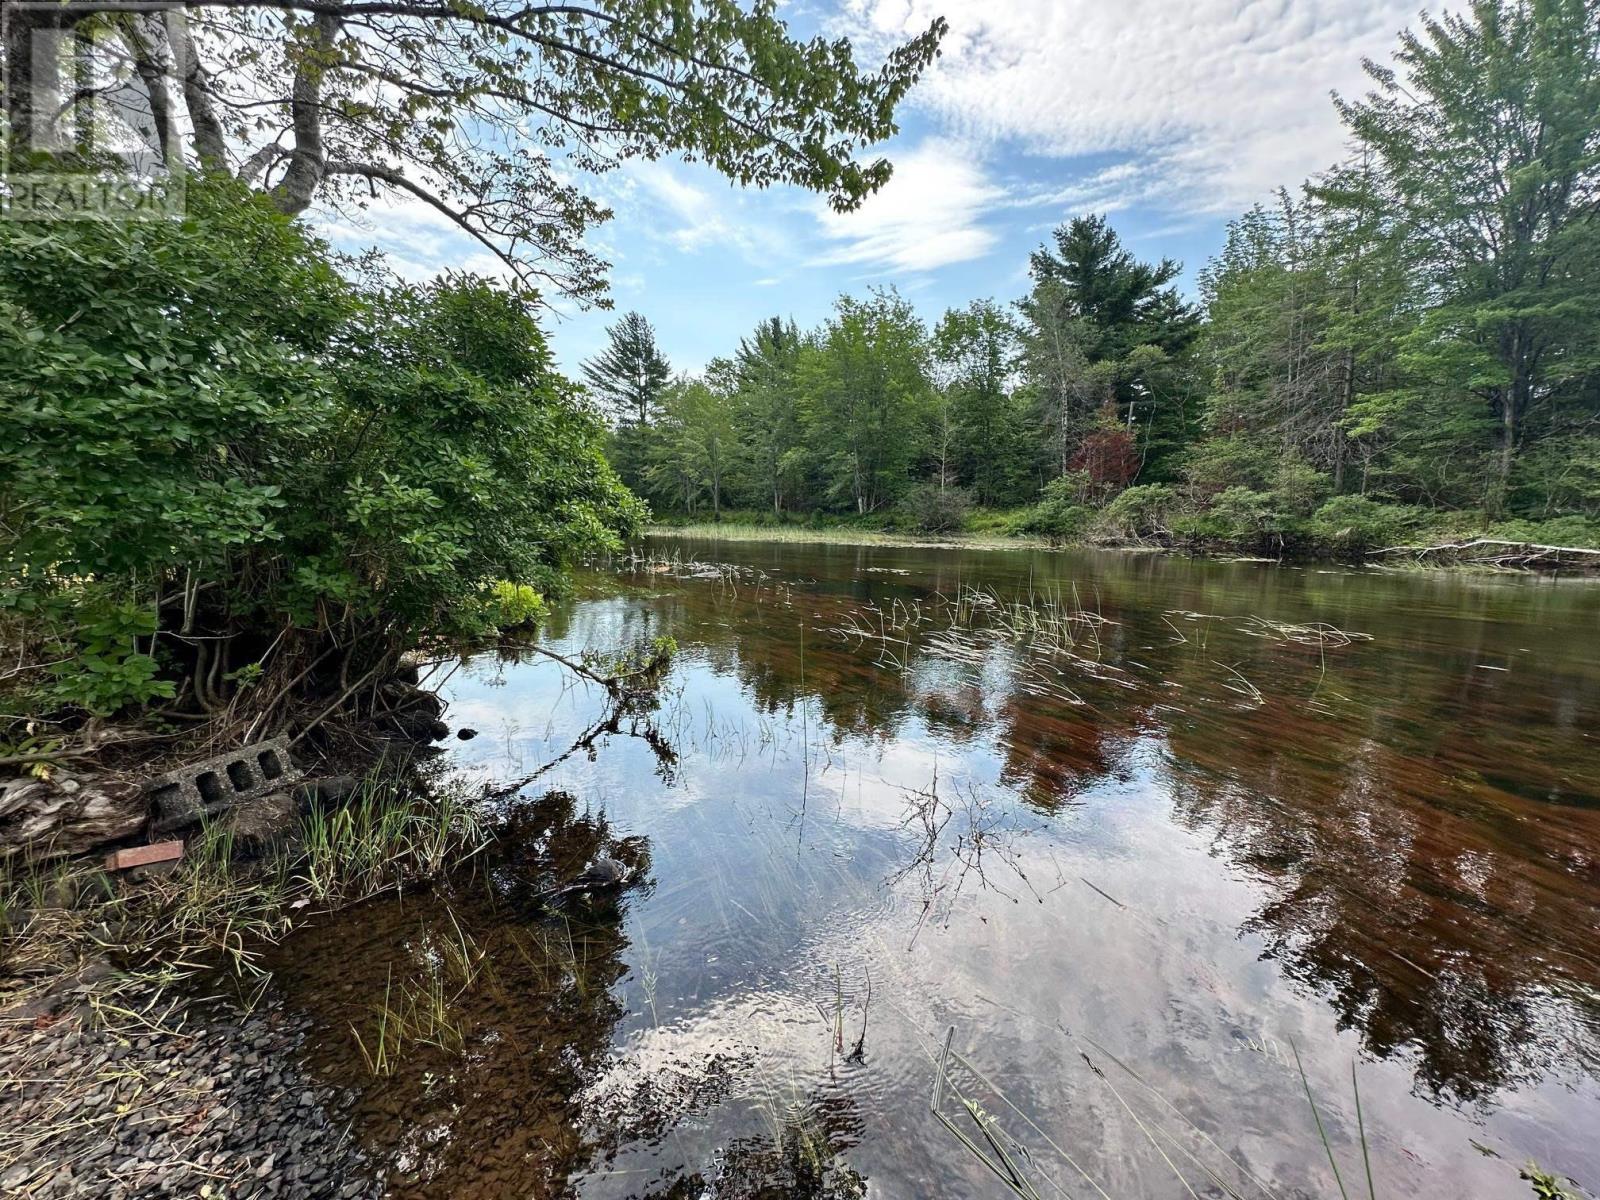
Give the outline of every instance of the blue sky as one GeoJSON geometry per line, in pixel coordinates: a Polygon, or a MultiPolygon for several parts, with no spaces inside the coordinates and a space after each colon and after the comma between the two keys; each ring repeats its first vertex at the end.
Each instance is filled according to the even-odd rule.
{"type": "MultiPolygon", "coordinates": [[[[680,370],[697,371],[767,315],[782,315],[810,327],[825,317],[837,295],[893,283],[933,322],[945,309],[981,297],[1013,300],[1026,290],[1026,258],[1058,223],[1083,212],[1103,212],[1140,256],[1184,261],[1186,286],[1220,243],[1226,221],[1282,184],[1292,186],[1341,156],[1343,139],[1329,92],[1360,93],[1363,55],[1386,61],[1416,11],[1415,0],[841,0],[784,5],[783,14],[797,32],[850,36],[860,61],[876,63],[886,49],[943,14],[951,25],[943,55],[901,108],[901,134],[879,149],[897,165],[894,179],[855,214],[832,214],[821,199],[796,189],[740,190],[702,166],[667,160],[629,163],[592,184],[617,215],[591,237],[610,262],[614,312],[580,311],[564,303],[546,323],[559,361],[570,372],[603,345],[605,324],[637,308],[655,324],[668,359],[680,370]]],[[[428,209],[395,202],[355,229],[330,218],[326,230],[347,249],[377,244],[407,276],[425,277],[448,266],[499,274],[492,259],[428,209]]]]}

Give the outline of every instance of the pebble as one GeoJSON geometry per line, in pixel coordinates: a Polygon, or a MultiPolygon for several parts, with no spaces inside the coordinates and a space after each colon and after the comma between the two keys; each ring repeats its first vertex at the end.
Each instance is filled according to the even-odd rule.
{"type": "MultiPolygon", "coordinates": [[[[249,1013],[196,1004],[172,1024],[183,1032],[139,1031],[124,1039],[95,1026],[70,1007],[49,1024],[0,1025],[0,1077],[48,1081],[13,1093],[4,1104],[6,1128],[44,1130],[23,1161],[0,1161],[0,1191],[66,1200],[83,1197],[149,1200],[171,1196],[331,1198],[375,1200],[384,1193],[383,1173],[345,1133],[350,1091],[321,1085],[301,1068],[298,1052],[308,1026],[270,997],[249,1013]],[[83,1119],[65,1124],[51,1116],[70,1109],[83,1119]]],[[[70,987],[59,993],[64,1003],[77,1001],[70,987]]]]}

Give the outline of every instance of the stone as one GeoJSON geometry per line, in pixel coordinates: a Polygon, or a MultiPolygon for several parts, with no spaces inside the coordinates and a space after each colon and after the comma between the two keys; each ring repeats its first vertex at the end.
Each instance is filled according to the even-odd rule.
{"type": "Polygon", "coordinates": [[[295,786],[294,796],[302,811],[309,811],[314,804],[328,807],[346,804],[360,792],[363,780],[353,775],[335,775],[306,780],[295,786]]]}
{"type": "Polygon", "coordinates": [[[229,810],[244,801],[289,788],[301,778],[303,772],[294,766],[286,740],[272,739],[189,765],[153,780],[148,789],[155,808],[155,831],[167,833],[229,810]]]}

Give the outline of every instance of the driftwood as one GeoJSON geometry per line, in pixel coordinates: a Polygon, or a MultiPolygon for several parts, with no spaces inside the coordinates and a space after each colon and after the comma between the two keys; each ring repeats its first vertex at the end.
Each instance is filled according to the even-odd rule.
{"type": "Polygon", "coordinates": [[[144,787],[136,781],[103,777],[81,777],[60,766],[50,772],[49,779],[25,776],[0,782],[0,858],[16,853],[34,857],[79,855],[137,834],[144,828],[150,812],[144,787]]]}
{"type": "Polygon", "coordinates": [[[1600,549],[1556,546],[1502,539],[1480,538],[1467,541],[1426,546],[1396,546],[1370,552],[1369,557],[1409,555],[1416,563],[1462,563],[1509,568],[1551,570],[1565,568],[1600,571],[1600,549]]]}

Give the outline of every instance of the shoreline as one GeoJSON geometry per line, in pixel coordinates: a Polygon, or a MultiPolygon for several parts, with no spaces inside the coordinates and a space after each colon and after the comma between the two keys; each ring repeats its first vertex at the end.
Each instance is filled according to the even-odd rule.
{"type": "MultiPolygon", "coordinates": [[[[865,546],[912,549],[998,551],[1002,550],[1075,551],[1137,555],[1155,554],[1223,563],[1251,563],[1286,566],[1322,563],[1390,573],[1413,572],[1600,580],[1600,550],[1572,547],[1567,552],[1595,556],[1595,563],[1554,561],[1512,566],[1473,558],[1429,560],[1421,556],[1429,547],[1400,547],[1365,552],[1358,556],[1311,552],[1285,553],[1275,558],[1236,547],[1178,546],[1142,541],[1108,542],[1053,542],[1036,536],[985,532],[933,534],[863,529],[846,526],[813,527],[729,521],[718,523],[651,524],[643,530],[644,537],[692,541],[865,546]],[[1418,552],[1413,558],[1383,558],[1384,554],[1404,550],[1418,552]]],[[[1466,538],[1460,545],[1472,545],[1466,538]]]]}

